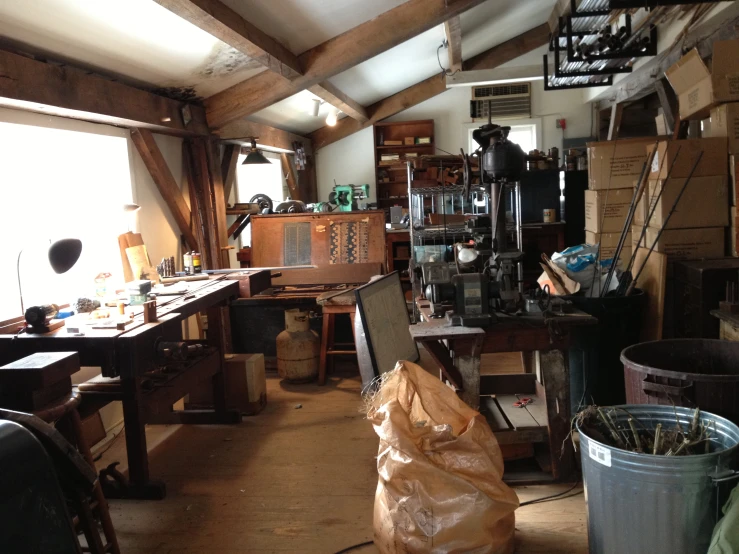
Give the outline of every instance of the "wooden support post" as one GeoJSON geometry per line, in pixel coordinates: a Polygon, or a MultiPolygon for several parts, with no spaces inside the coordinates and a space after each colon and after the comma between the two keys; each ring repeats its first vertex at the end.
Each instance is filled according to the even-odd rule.
{"type": "Polygon", "coordinates": [[[207,240],[203,245],[203,253],[208,269],[221,269],[221,259],[220,255],[221,247],[217,230],[216,218],[212,198],[212,192],[206,143],[205,139],[196,139],[191,142],[192,150],[193,182],[200,199],[201,206],[204,217],[204,227],[207,231],[207,240]]]}
{"type": "Polygon", "coordinates": [[[618,138],[619,131],[623,114],[624,107],[624,103],[618,103],[614,104],[611,110],[611,115],[607,139],[608,141],[614,140],[618,138]]]}
{"type": "Polygon", "coordinates": [[[162,197],[169,208],[181,232],[190,248],[197,249],[198,245],[190,226],[190,211],[186,204],[179,187],[166,163],[162,154],[155,141],[151,132],[146,129],[131,129],[131,137],[134,144],[148,170],[162,197]]]}
{"type": "Polygon", "coordinates": [[[286,179],[292,200],[301,200],[303,195],[302,195],[298,185],[297,175],[289,156],[285,153],[281,153],[281,158],[282,172],[286,175],[286,179]]]}
{"type": "Polygon", "coordinates": [[[219,258],[220,268],[226,268],[230,267],[228,248],[227,221],[226,210],[226,201],[217,144],[214,140],[210,139],[205,142],[211,188],[212,203],[215,219],[214,233],[218,236],[219,249],[215,252],[219,258]]]}
{"type": "Polygon", "coordinates": [[[224,148],[223,158],[221,162],[221,173],[223,178],[224,196],[227,205],[236,181],[236,176],[241,145],[227,144],[224,148]]]}

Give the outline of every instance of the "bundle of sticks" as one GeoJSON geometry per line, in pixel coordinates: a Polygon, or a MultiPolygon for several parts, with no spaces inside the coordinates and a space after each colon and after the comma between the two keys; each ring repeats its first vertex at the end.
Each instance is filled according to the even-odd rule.
{"type": "Polygon", "coordinates": [[[696,407],[690,425],[684,426],[676,415],[674,426],[664,426],[659,422],[654,428],[650,428],[622,407],[608,407],[588,406],[576,416],[578,428],[591,439],[615,448],[640,453],[669,456],[684,456],[710,453],[713,445],[712,437],[717,435],[714,421],[702,422],[700,409],[696,407]],[[624,424],[623,418],[615,418],[619,410],[628,416],[624,424]]]}

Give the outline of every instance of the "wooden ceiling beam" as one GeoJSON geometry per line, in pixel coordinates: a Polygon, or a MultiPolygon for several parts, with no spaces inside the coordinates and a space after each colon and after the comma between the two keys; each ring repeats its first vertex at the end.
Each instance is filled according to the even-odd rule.
{"type": "Polygon", "coordinates": [[[303,75],[298,57],[277,40],[265,33],[242,17],[236,12],[218,0],[155,0],[157,3],[256,61],[271,71],[291,81],[303,75]]]}
{"type": "Polygon", "coordinates": [[[445,35],[448,46],[449,69],[453,72],[457,72],[462,70],[462,34],[460,18],[458,15],[444,22],[445,35]]]}
{"type": "Polygon", "coordinates": [[[301,54],[298,58],[305,72],[302,77],[289,81],[271,72],[264,72],[206,99],[205,104],[209,124],[214,129],[220,128],[231,122],[254,113],[359,64],[412,38],[481,3],[485,0],[408,0],[402,4],[368,21],[301,54]]]}
{"type": "Polygon", "coordinates": [[[294,150],[293,143],[298,142],[302,143],[307,154],[312,154],[311,142],[309,138],[259,123],[243,119],[233,122],[221,129],[217,132],[220,139],[227,142],[236,142],[244,144],[248,143],[247,139],[251,137],[259,137],[259,143],[265,145],[286,150],[294,150]]]}
{"type": "Polygon", "coordinates": [[[308,88],[309,91],[337,109],[346,114],[350,117],[361,122],[366,122],[369,118],[364,107],[327,81],[323,82],[308,88]]]}
{"type": "MultiPolygon", "coordinates": [[[[325,126],[318,129],[309,135],[315,151],[394,115],[446,91],[446,80],[435,75],[404,90],[367,107],[368,121],[361,122],[348,118],[340,119],[334,127],[325,126]]],[[[549,38],[548,28],[545,24],[486,51],[462,63],[464,70],[471,69],[477,70],[486,69],[493,69],[547,43],[549,38]]]]}
{"type": "Polygon", "coordinates": [[[162,197],[169,208],[177,224],[189,247],[194,250],[198,250],[198,243],[192,231],[191,224],[191,214],[180,189],[169,168],[150,130],[132,128],[130,132],[132,141],[149,172],[162,197]]]}
{"type": "Polygon", "coordinates": [[[39,61],[6,51],[0,51],[0,106],[57,116],[125,127],[139,127],[166,134],[182,136],[196,136],[209,134],[204,111],[201,107],[161,96],[94,75],[76,68],[39,61]],[[189,106],[191,120],[185,124],[182,109],[189,106]]]}
{"type": "Polygon", "coordinates": [[[571,10],[571,0],[557,0],[548,20],[547,25],[551,33],[556,32],[559,28],[559,18],[568,15],[571,10]]]}

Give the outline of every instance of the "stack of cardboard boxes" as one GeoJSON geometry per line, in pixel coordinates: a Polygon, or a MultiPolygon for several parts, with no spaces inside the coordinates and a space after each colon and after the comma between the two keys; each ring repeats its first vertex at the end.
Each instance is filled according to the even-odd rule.
{"type": "MultiPolygon", "coordinates": [[[[655,144],[655,138],[639,138],[600,142],[588,144],[589,166],[589,190],[585,191],[585,220],[586,242],[590,244],[601,244],[601,259],[607,260],[612,258],[625,225],[636,187],[644,165],[647,159],[647,147],[655,144]]],[[[632,233],[626,236],[619,260],[619,267],[624,268],[628,263],[632,254],[632,233]]]]}

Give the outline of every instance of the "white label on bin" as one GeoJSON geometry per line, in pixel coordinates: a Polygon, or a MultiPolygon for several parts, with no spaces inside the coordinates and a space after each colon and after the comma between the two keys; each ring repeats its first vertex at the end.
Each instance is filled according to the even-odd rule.
{"type": "Polygon", "coordinates": [[[597,444],[591,442],[589,445],[589,454],[592,459],[608,467],[611,467],[611,454],[610,450],[597,444]]]}
{"type": "Polygon", "coordinates": [[[651,167],[651,172],[656,173],[660,170],[659,157],[659,151],[657,151],[654,156],[651,167]]]}

